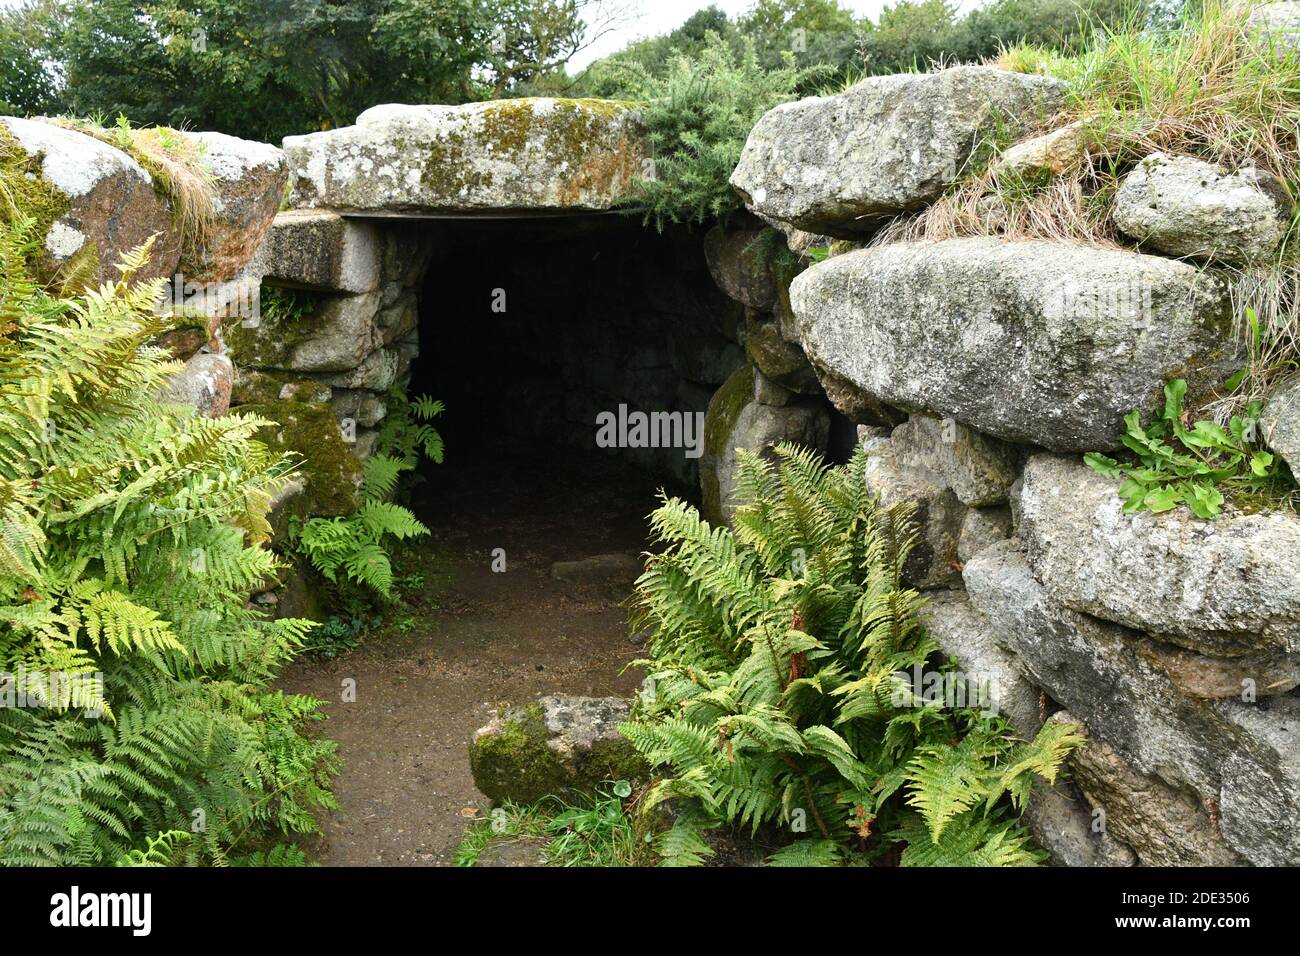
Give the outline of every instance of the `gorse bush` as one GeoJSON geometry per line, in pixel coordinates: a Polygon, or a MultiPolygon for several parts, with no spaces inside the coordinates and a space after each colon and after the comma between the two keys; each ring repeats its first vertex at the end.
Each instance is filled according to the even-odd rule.
{"type": "Polygon", "coordinates": [[[276,569],[273,553],[259,546],[271,532],[266,516],[272,496],[291,475],[288,466],[251,437],[266,421],[235,415],[209,420],[186,407],[159,403],[159,387],[181,367],[149,344],[166,325],[154,312],[162,281],[127,284],[147,259],[149,244],[126,258],[122,280],[75,299],[56,299],[40,289],[24,270],[32,223],[20,222],[0,232],[0,666],[0,857],[5,864],[107,864],[139,851],[150,858],[173,848],[180,860],[224,863],[263,848],[273,834],[311,831],[314,811],[335,806],[328,784],[336,763],[333,742],[304,737],[304,725],[319,718],[317,700],[268,690],[270,678],[294,654],[311,622],[267,619],[244,606],[248,593],[276,569]],[[174,829],[191,836],[183,843],[149,839],[174,829]]]}
{"type": "Polygon", "coordinates": [[[701,863],[711,852],[699,832],[702,827],[775,825],[797,838],[770,860],[779,864],[867,862],[900,848],[902,865],[1005,865],[1034,863],[1041,859],[1017,821],[1036,775],[1052,782],[1066,753],[1081,740],[1068,725],[1048,722],[1033,742],[1017,742],[1001,720],[968,708],[927,706],[899,672],[941,664],[920,620],[921,596],[903,586],[902,573],[914,536],[907,510],[877,508],[865,483],[863,451],[844,467],[828,468],[812,453],[778,445],[779,466],[739,451],[735,530],[709,527],[687,503],[670,498],[651,516],[653,534],[664,550],[650,556],[638,586],[640,624],[651,628],[645,667],[654,689],[622,731],[651,764],[666,772],[643,799],[647,807],[672,798],[677,820],[659,839],[667,863],[701,863]]]}
{"type": "Polygon", "coordinates": [[[630,97],[645,101],[642,113],[653,147],[655,178],[640,181],[638,204],[645,208],[645,220],[662,228],[667,223],[702,223],[729,215],[741,205],[728,180],[741,155],[746,138],[762,114],[778,104],[793,99],[812,73],[796,68],[789,58],[779,69],[765,70],[759,63],[752,43],[742,43],[739,54],[716,35],[711,35],[697,56],[676,55],[662,76],[652,76],[636,64],[628,68],[627,87],[630,97]]]}
{"type": "Polygon", "coordinates": [[[398,393],[402,406],[386,418],[372,455],[364,462],[362,488],[364,503],[355,514],[330,518],[315,517],[294,528],[293,541],[316,569],[332,582],[346,581],[370,589],[387,599],[392,595],[394,577],[392,560],[384,544],[389,537],[401,540],[428,535],[428,530],[408,508],[388,500],[395,490],[400,476],[415,469],[421,455],[440,464],[444,455],[443,439],[429,422],[444,411],[443,403],[424,396],[408,402],[398,393]]]}

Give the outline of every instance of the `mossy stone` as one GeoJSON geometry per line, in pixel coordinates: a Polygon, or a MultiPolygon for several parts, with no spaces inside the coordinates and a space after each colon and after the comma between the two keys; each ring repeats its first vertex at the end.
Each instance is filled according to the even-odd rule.
{"type": "Polygon", "coordinates": [[[342,429],[331,408],[323,403],[277,400],[240,406],[239,412],[258,416],[278,424],[260,429],[256,437],[274,451],[291,454],[299,463],[299,470],[305,485],[303,508],[306,514],[317,516],[341,516],[351,514],[359,508],[362,465],[344,440],[342,429]]]}
{"type": "Polygon", "coordinates": [[[616,732],[616,724],[630,712],[627,703],[617,699],[553,696],[518,708],[510,708],[476,733],[469,747],[471,771],[478,789],[495,802],[533,803],[549,795],[590,793],[609,781],[637,781],[648,777],[649,767],[628,741],[616,732]],[[577,713],[579,725],[572,728],[562,726],[565,716],[577,713]]]}

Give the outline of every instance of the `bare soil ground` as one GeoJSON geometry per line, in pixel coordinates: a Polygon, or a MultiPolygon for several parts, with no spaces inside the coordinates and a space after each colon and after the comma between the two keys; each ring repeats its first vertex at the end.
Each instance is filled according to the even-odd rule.
{"type": "Polygon", "coordinates": [[[399,574],[421,573],[424,580],[357,649],[330,660],[302,659],[285,673],[279,685],[291,692],[314,694],[327,702],[323,732],[338,741],[343,767],[335,788],[343,809],[325,818],[321,833],[304,844],[311,858],[324,865],[447,865],[468,824],[488,806],[474,786],[468,766],[467,741],[498,706],[550,693],[631,695],[642,676],[624,667],[638,652],[628,638],[627,609],[619,605],[631,589],[563,584],[550,576],[550,564],[602,553],[643,551],[646,517],[655,505],[655,483],[609,459],[580,460],[555,449],[541,470],[536,452],[482,466],[442,467],[429,484],[417,487],[412,506],[434,533],[397,568],[399,574]],[[355,679],[356,702],[342,702],[344,681],[355,679]],[[506,571],[493,571],[493,550],[505,550],[506,571]]]}

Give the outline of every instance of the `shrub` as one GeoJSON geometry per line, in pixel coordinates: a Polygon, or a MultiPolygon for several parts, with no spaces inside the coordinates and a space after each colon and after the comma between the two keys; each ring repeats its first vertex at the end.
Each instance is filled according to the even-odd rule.
{"type": "Polygon", "coordinates": [[[187,407],[160,404],[159,386],[180,367],[148,344],[165,326],[153,310],[162,281],[128,284],[147,259],[149,244],[126,258],[122,280],[75,299],[57,299],[39,289],[23,268],[32,223],[23,221],[0,232],[0,655],[5,706],[0,708],[0,862],[8,864],[101,864],[174,846],[189,861],[224,862],[256,848],[272,834],[314,830],[314,811],[335,806],[328,784],[335,765],[334,743],[303,736],[304,725],[320,718],[317,700],[267,689],[278,668],[294,654],[311,622],[267,619],[245,606],[247,594],[277,567],[273,554],[258,545],[269,537],[268,504],[291,470],[251,437],[266,421],[235,415],[209,421],[187,407]],[[185,844],[149,838],[173,829],[193,835],[185,844]]]}
{"type": "Polygon", "coordinates": [[[655,179],[639,181],[639,201],[644,207],[645,220],[662,229],[666,223],[704,223],[716,218],[725,218],[741,206],[728,181],[737,164],[749,132],[765,111],[792,98],[813,73],[795,68],[789,57],[779,69],[765,70],[758,61],[752,42],[744,42],[739,53],[713,33],[698,56],[675,55],[662,76],[652,76],[637,63],[629,66],[628,95],[647,102],[642,111],[654,151],[655,179]]]}
{"type": "Polygon", "coordinates": [[[669,772],[643,799],[648,807],[672,797],[678,816],[658,844],[668,862],[699,863],[711,853],[698,831],[703,827],[776,825],[806,833],[770,859],[780,865],[872,861],[900,847],[902,865],[998,865],[1034,863],[1041,858],[1017,822],[1036,775],[1053,781],[1067,751],[1081,741],[1070,726],[1049,722],[1032,742],[1016,742],[1002,721],[966,707],[929,707],[899,673],[936,664],[936,646],[920,623],[921,596],[902,585],[902,571],[914,538],[906,510],[877,508],[865,484],[863,451],[847,465],[829,469],[813,454],[784,444],[776,449],[779,466],[739,451],[736,529],[712,528],[681,500],[667,499],[652,517],[653,536],[664,549],[651,555],[638,585],[640,625],[651,629],[645,666],[654,691],[622,730],[650,763],[669,772]]]}

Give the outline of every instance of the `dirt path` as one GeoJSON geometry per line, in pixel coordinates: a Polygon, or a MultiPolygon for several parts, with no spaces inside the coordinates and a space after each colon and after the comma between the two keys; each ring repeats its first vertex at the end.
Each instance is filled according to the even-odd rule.
{"type": "Polygon", "coordinates": [[[654,505],[654,486],[632,472],[599,462],[551,464],[544,477],[522,470],[538,458],[521,456],[519,463],[456,473],[454,480],[424,487],[412,506],[433,530],[432,543],[398,573],[422,572],[424,585],[356,650],[331,661],[300,661],[279,682],[288,691],[313,694],[328,702],[325,732],[339,742],[343,768],[335,787],[343,809],[325,818],[322,834],[307,843],[308,854],[323,865],[447,865],[473,815],[486,807],[486,800],[475,788],[468,768],[467,741],[499,705],[557,692],[594,695],[629,694],[639,685],[640,674],[622,669],[638,653],[627,637],[626,610],[618,605],[629,589],[567,586],[551,578],[550,564],[608,552],[643,551],[645,518],[654,505]],[[492,571],[493,549],[505,549],[506,572],[492,571]],[[356,702],[342,703],[344,680],[356,680],[356,702]]]}

